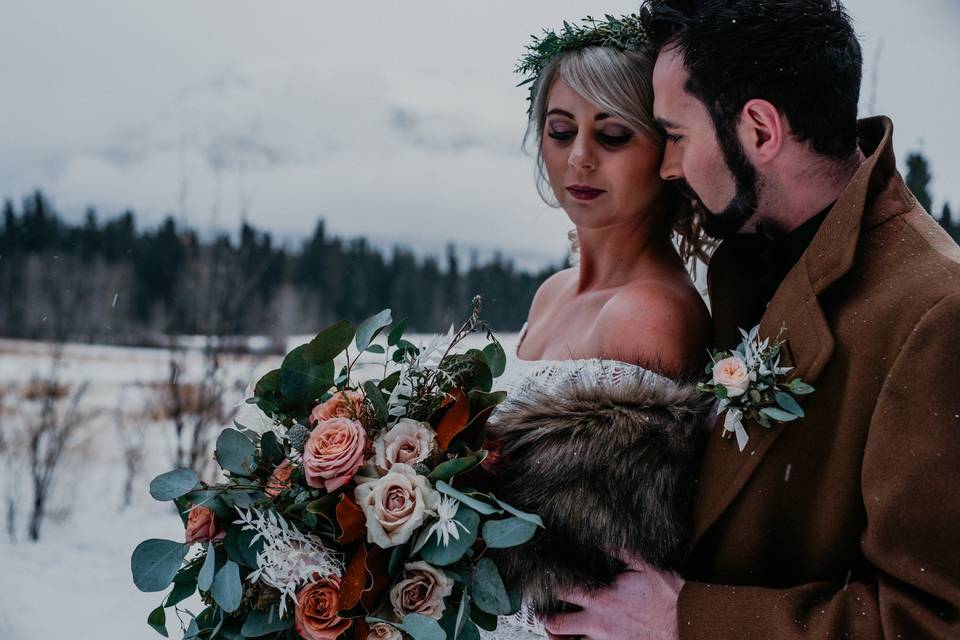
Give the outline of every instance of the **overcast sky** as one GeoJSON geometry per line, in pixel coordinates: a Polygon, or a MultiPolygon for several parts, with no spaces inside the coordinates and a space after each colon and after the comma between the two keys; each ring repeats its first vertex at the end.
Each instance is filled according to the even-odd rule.
{"type": "MultiPolygon", "coordinates": [[[[43,188],[66,216],[77,219],[88,204],[107,216],[132,207],[142,223],[153,224],[169,212],[195,227],[235,229],[244,210],[250,222],[291,240],[309,233],[320,216],[333,234],[369,236],[384,246],[395,242],[436,252],[448,241],[486,251],[498,248],[527,266],[563,256],[567,223],[563,213],[544,206],[535,192],[531,159],[520,151],[527,104],[512,69],[531,33],[586,14],[635,12],[639,2],[548,0],[465,2],[432,0],[393,2],[205,0],[32,0],[0,4],[0,195],[18,200],[34,188],[43,188]]],[[[931,160],[937,213],[945,199],[960,209],[960,128],[955,115],[960,107],[960,3],[955,0],[847,0],[864,47],[866,65],[861,114],[884,113],[894,118],[896,148],[901,164],[909,150],[922,148],[931,160]]]]}

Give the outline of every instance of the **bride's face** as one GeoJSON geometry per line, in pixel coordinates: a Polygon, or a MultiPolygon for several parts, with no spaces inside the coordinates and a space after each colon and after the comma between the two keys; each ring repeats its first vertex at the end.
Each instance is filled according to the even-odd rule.
{"type": "Polygon", "coordinates": [[[599,228],[644,220],[651,211],[664,185],[659,173],[662,151],[657,143],[622,120],[605,112],[576,92],[561,80],[557,80],[548,94],[547,115],[542,138],[542,154],[549,181],[558,202],[577,226],[583,228],[599,228]]]}

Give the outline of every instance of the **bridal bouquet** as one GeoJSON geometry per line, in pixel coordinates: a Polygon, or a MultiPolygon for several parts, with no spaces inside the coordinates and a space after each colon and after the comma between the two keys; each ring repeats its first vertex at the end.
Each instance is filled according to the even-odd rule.
{"type": "Polygon", "coordinates": [[[772,340],[768,338],[761,340],[759,336],[759,326],[755,326],[749,333],[741,329],[742,342],[737,348],[731,351],[713,353],[705,371],[709,378],[705,381],[697,384],[701,391],[712,394],[719,400],[718,411],[725,411],[724,437],[735,436],[740,450],[744,450],[749,440],[743,420],[746,416],[765,428],[771,429],[774,423],[788,423],[804,416],[804,412],[794,396],[808,395],[815,389],[800,378],[784,379],[792,368],[780,366],[780,350],[783,344],[782,333],[772,340]]]}
{"type": "Polygon", "coordinates": [[[133,581],[142,592],[170,591],[146,622],[166,637],[166,609],[174,608],[186,638],[238,640],[246,638],[328,640],[337,638],[443,640],[479,638],[478,627],[495,630],[498,616],[519,610],[519,594],[507,590],[487,549],[513,547],[528,541],[542,524],[538,516],[518,510],[490,495],[470,488],[470,473],[487,455],[481,448],[486,419],[506,394],[492,391],[493,382],[506,365],[504,351],[488,329],[486,348],[458,353],[454,349],[466,336],[484,327],[479,318],[479,299],[475,297],[472,315],[457,331],[419,347],[403,338],[404,322],[393,325],[389,309],[356,326],[341,321],[288,353],[279,368],[261,377],[247,403],[255,405],[267,427],[260,432],[238,423],[220,434],[215,455],[226,481],[208,486],[191,470],[179,469],[157,476],[149,487],[154,499],[175,502],[186,529],[184,542],[154,539],[139,544],[132,556],[133,581]],[[359,359],[383,356],[383,378],[354,381],[359,359]],[[198,591],[206,608],[196,615],[177,606],[198,591]]]}

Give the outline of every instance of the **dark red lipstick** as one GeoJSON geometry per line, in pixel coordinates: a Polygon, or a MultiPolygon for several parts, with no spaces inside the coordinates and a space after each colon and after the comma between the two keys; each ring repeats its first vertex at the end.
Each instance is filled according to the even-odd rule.
{"type": "Polygon", "coordinates": [[[595,188],[585,185],[574,185],[567,187],[567,191],[575,198],[579,200],[592,200],[605,193],[605,190],[595,188]]]}

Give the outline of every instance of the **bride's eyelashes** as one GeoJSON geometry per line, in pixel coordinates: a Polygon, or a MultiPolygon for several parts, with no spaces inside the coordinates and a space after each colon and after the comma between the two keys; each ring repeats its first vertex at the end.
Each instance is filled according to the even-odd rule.
{"type": "MultiPolygon", "coordinates": [[[[600,143],[605,146],[614,148],[623,146],[630,142],[634,135],[631,131],[618,128],[616,131],[608,132],[602,130],[595,133],[596,140],[600,143]]],[[[567,141],[571,140],[579,133],[574,129],[555,127],[548,128],[548,136],[554,140],[563,141],[567,141]]]]}

